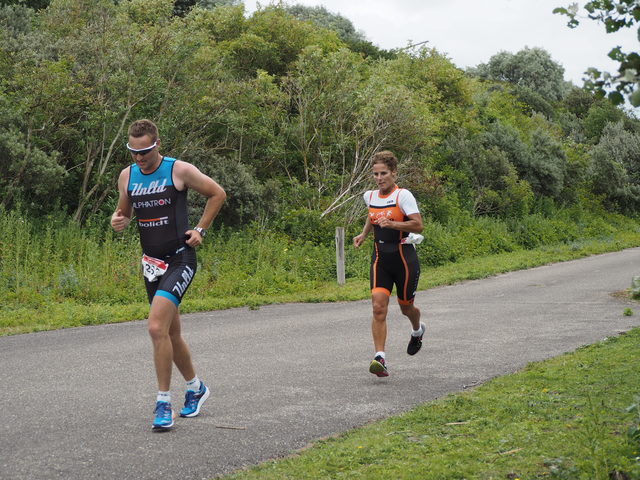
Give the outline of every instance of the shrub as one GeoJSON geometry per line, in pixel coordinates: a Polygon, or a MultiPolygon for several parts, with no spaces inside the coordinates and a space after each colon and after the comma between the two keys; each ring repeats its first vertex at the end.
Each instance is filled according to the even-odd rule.
{"type": "Polygon", "coordinates": [[[310,242],[314,244],[321,244],[326,245],[333,244],[335,236],[335,221],[327,217],[321,217],[320,212],[304,208],[292,208],[283,212],[279,218],[274,221],[274,224],[277,229],[287,235],[294,241],[298,243],[310,242]]]}
{"type": "Polygon", "coordinates": [[[452,262],[456,260],[456,255],[453,248],[453,237],[446,227],[439,223],[429,221],[424,224],[424,229],[422,234],[424,238],[423,242],[418,246],[417,251],[422,265],[437,266],[452,262]]]}
{"type": "Polygon", "coordinates": [[[467,258],[511,251],[516,249],[517,245],[504,223],[494,219],[485,217],[480,217],[472,220],[467,224],[462,226],[458,230],[454,235],[454,243],[453,250],[456,258],[467,258]]]}
{"type": "Polygon", "coordinates": [[[553,244],[561,241],[561,237],[558,232],[557,226],[547,218],[539,214],[533,214],[516,221],[511,221],[509,229],[512,233],[515,240],[519,245],[526,249],[532,249],[547,244],[553,244]]]}

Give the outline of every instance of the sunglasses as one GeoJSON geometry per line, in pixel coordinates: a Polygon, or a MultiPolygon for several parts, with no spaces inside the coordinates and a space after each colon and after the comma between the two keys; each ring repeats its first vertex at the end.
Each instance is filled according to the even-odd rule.
{"type": "Polygon", "coordinates": [[[144,156],[145,155],[154,149],[157,145],[157,140],[149,147],[147,147],[142,149],[138,149],[132,148],[127,142],[126,146],[129,151],[133,154],[136,155],[140,155],[144,156]]]}

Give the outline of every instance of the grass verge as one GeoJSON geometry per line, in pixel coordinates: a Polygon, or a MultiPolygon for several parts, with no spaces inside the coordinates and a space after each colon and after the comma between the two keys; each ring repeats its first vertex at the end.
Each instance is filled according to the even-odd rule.
{"type": "Polygon", "coordinates": [[[520,372],[495,379],[473,390],[451,395],[422,405],[403,415],[384,420],[317,443],[311,447],[287,458],[271,461],[223,478],[236,480],[331,479],[419,479],[423,480],[472,479],[541,479],[630,480],[640,478],[640,386],[640,328],[552,359],[530,364],[520,372]]]}
{"type": "MultiPolygon", "coordinates": [[[[437,267],[423,267],[419,287],[425,289],[466,280],[483,278],[497,274],[531,267],[640,246],[640,233],[623,231],[606,238],[586,240],[569,244],[561,244],[467,259],[437,267]]],[[[69,300],[64,302],[46,303],[33,307],[0,307],[0,335],[6,335],[98,324],[122,322],[145,318],[148,311],[148,305],[143,302],[113,305],[96,303],[84,304],[69,300]]],[[[215,290],[208,296],[196,298],[187,296],[181,307],[181,313],[215,310],[246,306],[252,308],[275,303],[351,301],[370,298],[368,280],[351,279],[342,287],[333,282],[311,282],[306,290],[287,294],[217,296],[215,290]]],[[[143,290],[142,281],[138,287],[143,290]]]]}

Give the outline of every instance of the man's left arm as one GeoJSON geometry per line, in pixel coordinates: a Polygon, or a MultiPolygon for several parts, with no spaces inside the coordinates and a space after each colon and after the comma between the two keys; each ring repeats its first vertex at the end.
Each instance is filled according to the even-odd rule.
{"type": "MultiPolygon", "coordinates": [[[[194,190],[207,198],[207,201],[202,215],[195,228],[200,228],[207,230],[219,212],[226,198],[226,193],[220,185],[208,176],[203,173],[193,165],[186,162],[178,162],[174,168],[174,172],[180,180],[182,180],[185,186],[194,190]]],[[[185,233],[190,237],[186,242],[191,248],[201,244],[203,235],[196,230],[189,230],[185,233]]]]}

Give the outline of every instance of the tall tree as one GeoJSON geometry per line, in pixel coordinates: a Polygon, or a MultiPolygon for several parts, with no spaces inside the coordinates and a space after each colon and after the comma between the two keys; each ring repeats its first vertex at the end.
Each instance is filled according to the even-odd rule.
{"type": "Polygon", "coordinates": [[[320,27],[335,31],[342,40],[348,43],[354,41],[360,41],[366,39],[363,33],[356,30],[352,22],[345,17],[339,14],[330,12],[323,6],[312,7],[296,4],[291,6],[287,6],[285,10],[299,20],[312,22],[320,27]]]}
{"type": "Polygon", "coordinates": [[[320,27],[336,32],[339,38],[352,50],[362,54],[366,57],[377,58],[385,58],[389,59],[395,57],[395,53],[381,49],[370,42],[361,31],[357,31],[351,20],[337,13],[330,12],[323,6],[312,7],[299,4],[284,7],[286,11],[297,19],[303,21],[309,21],[320,27]]]}
{"type": "Polygon", "coordinates": [[[503,51],[491,57],[488,63],[479,65],[470,71],[482,78],[509,82],[519,86],[525,87],[538,94],[548,101],[554,101],[562,99],[568,90],[568,86],[564,80],[564,67],[553,60],[548,52],[541,48],[527,48],[514,54],[503,51]]]}

